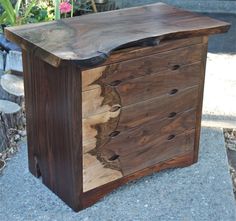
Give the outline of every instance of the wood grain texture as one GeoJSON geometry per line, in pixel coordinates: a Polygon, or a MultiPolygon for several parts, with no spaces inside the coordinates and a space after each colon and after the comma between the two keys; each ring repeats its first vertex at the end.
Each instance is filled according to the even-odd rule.
{"type": "Polygon", "coordinates": [[[184,11],[162,3],[127,9],[38,24],[6,28],[5,33],[8,39],[20,44],[23,50],[24,76],[28,142],[29,170],[37,177],[41,176],[43,183],[55,193],[74,210],[78,211],[91,205],[116,188],[130,181],[163,169],[190,165],[197,161],[199,146],[205,67],[208,35],[226,32],[229,28],[229,24],[194,13],[184,11]]]}
{"type": "Polygon", "coordinates": [[[137,172],[121,178],[110,183],[101,186],[84,193],[83,193],[81,201],[82,201],[82,208],[86,208],[92,205],[98,201],[100,199],[117,188],[129,182],[151,174],[155,172],[157,172],[166,169],[178,167],[185,167],[191,165],[193,162],[193,156],[192,152],[188,152],[190,153],[185,153],[184,155],[180,155],[172,159],[161,162],[153,166],[149,167],[146,168],[137,172]]]}
{"type": "Polygon", "coordinates": [[[201,128],[202,110],[203,101],[204,91],[205,75],[206,63],[207,59],[208,43],[208,36],[204,36],[203,39],[203,41],[205,45],[203,52],[201,67],[200,78],[201,80],[198,95],[197,116],[196,114],[196,130],[195,137],[194,156],[194,162],[196,163],[198,159],[199,150],[200,138],[201,128]]]}
{"type": "Polygon", "coordinates": [[[155,46],[149,47],[136,46],[136,47],[121,48],[116,50],[112,52],[108,58],[102,65],[107,65],[121,62],[137,58],[140,58],[154,54],[172,50],[189,46],[197,44],[203,43],[202,37],[192,37],[188,38],[167,40],[161,40],[159,44],[155,46]]]}
{"type": "Polygon", "coordinates": [[[66,60],[72,60],[80,66],[91,67],[105,62],[111,53],[116,49],[128,47],[155,45],[159,44],[159,41],[165,39],[174,39],[192,37],[226,32],[229,28],[229,24],[198,14],[186,11],[161,3],[109,12],[93,14],[50,22],[37,24],[31,24],[23,26],[6,28],[4,33],[8,39],[19,44],[23,48],[34,51],[34,54],[52,65],[58,67],[60,63],[66,60]]]}
{"type": "Polygon", "coordinates": [[[27,127],[29,167],[31,173],[38,177],[42,176],[42,182],[71,207],[75,210],[81,208],[80,198],[82,191],[82,141],[81,94],[81,76],[78,69],[72,63],[60,68],[56,68],[44,62],[36,57],[32,54],[23,50],[24,77],[26,109],[27,127]]]}
{"type": "Polygon", "coordinates": [[[96,138],[102,139],[109,138],[109,135],[114,131],[124,131],[136,128],[145,123],[166,118],[168,118],[169,114],[173,112],[177,114],[190,109],[196,107],[197,103],[197,99],[199,87],[195,85],[194,87],[188,88],[184,90],[181,90],[177,93],[173,95],[167,95],[158,97],[151,99],[146,100],[129,106],[122,107],[118,110],[114,112],[106,112],[83,119],[83,143],[91,143],[98,139],[96,138]]]}
{"type": "MultiPolygon", "coordinates": [[[[196,107],[197,101],[198,86],[194,86],[180,91],[174,95],[167,95],[146,100],[136,104],[122,107],[114,112],[105,112],[100,114],[96,114],[83,119],[83,158],[84,164],[83,169],[84,173],[83,188],[85,192],[106,183],[117,179],[132,172],[138,171],[142,165],[150,165],[154,162],[159,163],[158,159],[164,158],[163,154],[167,153],[166,157],[176,154],[176,145],[184,146],[179,150],[181,154],[193,147],[193,143],[184,144],[183,136],[178,137],[178,134],[182,133],[186,130],[192,130],[195,126],[195,120],[196,116],[195,111],[188,112],[189,109],[196,107]],[[134,162],[125,155],[136,154],[142,158],[139,163],[134,162]],[[171,147],[169,140],[166,144],[165,142],[171,134],[177,135],[176,142],[171,147]],[[161,149],[161,153],[159,158],[157,157],[159,152],[157,148],[162,142],[164,148],[170,151],[166,152],[161,149]],[[181,113],[187,111],[186,116],[181,113]],[[157,155],[152,154],[153,150],[157,155]],[[155,156],[153,159],[149,156],[155,156]]],[[[132,158],[138,158],[136,156],[132,158]]]]}
{"type": "Polygon", "coordinates": [[[89,90],[94,89],[99,86],[99,82],[105,85],[112,85],[116,86],[127,81],[135,78],[157,73],[169,70],[169,71],[176,70],[185,65],[194,63],[202,60],[202,53],[204,46],[203,44],[198,44],[187,47],[180,48],[175,50],[171,50],[136,59],[126,61],[85,71],[82,72],[83,86],[83,90],[89,90]]]}
{"type": "Polygon", "coordinates": [[[143,124],[138,128],[122,132],[117,136],[113,138],[106,144],[100,147],[103,150],[108,150],[113,151],[121,157],[133,153],[144,150],[147,147],[151,145],[161,143],[162,141],[166,141],[171,134],[177,135],[185,132],[186,131],[191,130],[195,128],[196,110],[192,109],[177,114],[173,117],[169,117],[158,120],[153,121],[143,124]]]}
{"type": "Polygon", "coordinates": [[[135,152],[135,153],[124,156],[119,158],[120,159],[120,163],[124,176],[128,175],[143,169],[147,167],[149,167],[159,163],[160,162],[168,160],[173,158],[178,155],[180,156],[188,152],[189,151],[193,151],[194,147],[194,138],[195,130],[191,130],[183,133],[184,134],[172,135],[175,136],[172,140],[168,140],[167,137],[165,139],[161,140],[155,144],[146,147],[141,150],[135,152]]]}
{"type": "Polygon", "coordinates": [[[161,161],[172,158],[176,155],[184,153],[194,149],[194,133],[196,114],[196,110],[190,110],[179,114],[174,117],[160,120],[161,121],[153,121],[147,124],[143,124],[139,128],[121,133],[117,136],[106,140],[94,143],[94,150],[91,150],[84,155],[84,175],[83,187],[84,192],[88,191],[101,185],[112,181],[158,163],[161,161]],[[95,158],[99,152],[103,160],[99,162],[101,158],[95,158]],[[175,136],[172,141],[168,139],[171,135],[175,136]],[[114,154],[119,157],[116,159],[111,159],[114,154]],[[113,167],[108,168],[108,163],[113,164],[113,167]],[[95,146],[100,144],[100,146],[95,146]]]}
{"type": "MultiPolygon", "coordinates": [[[[143,156],[146,151],[147,155],[139,163],[142,169],[142,161],[151,162],[155,162],[156,155],[152,161],[148,155],[155,147],[155,143],[161,143],[166,139],[167,134],[160,134],[160,131],[164,131],[165,125],[168,129],[175,128],[179,129],[169,134],[185,132],[180,123],[175,125],[171,124],[167,119],[174,118],[180,114],[196,106],[198,86],[200,82],[199,73],[201,69],[202,49],[205,47],[201,44],[191,46],[152,55],[137,59],[133,59],[129,61],[88,70],[82,72],[82,89],[83,143],[83,191],[85,192],[106,183],[111,182],[140,169],[134,162],[132,169],[126,162],[127,155],[133,152],[143,156]],[[158,123],[163,126],[157,126],[158,123]]],[[[186,118],[186,122],[180,120],[183,127],[187,125],[189,130],[194,128],[195,113],[190,113],[191,122],[186,118]]],[[[175,149],[170,147],[168,154],[174,153],[175,149]]],[[[188,145],[193,146],[193,142],[188,145]]],[[[128,160],[132,165],[132,160],[128,160]]],[[[180,141],[183,141],[182,136],[180,141]]]]}
{"type": "Polygon", "coordinates": [[[126,82],[120,84],[115,88],[119,94],[122,106],[126,106],[134,104],[143,101],[157,97],[169,94],[180,91],[185,89],[199,84],[200,82],[199,71],[200,73],[200,62],[185,66],[180,66],[177,70],[167,71],[156,74],[150,74],[144,77],[136,78],[126,82]]]}

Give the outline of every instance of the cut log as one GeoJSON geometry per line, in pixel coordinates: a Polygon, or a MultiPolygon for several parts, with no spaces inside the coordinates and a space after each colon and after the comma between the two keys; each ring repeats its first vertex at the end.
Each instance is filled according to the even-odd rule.
{"type": "Polygon", "coordinates": [[[0,70],[4,70],[5,68],[5,62],[6,52],[5,51],[1,51],[0,49],[0,70]]]}
{"type": "Polygon", "coordinates": [[[22,59],[22,52],[20,51],[14,51],[12,50],[7,53],[6,60],[5,71],[11,70],[20,71],[18,72],[23,72],[22,59]]]}
{"type": "Polygon", "coordinates": [[[4,100],[0,100],[0,152],[4,151],[5,150],[10,147],[15,135],[16,134],[12,133],[13,130],[24,129],[25,125],[24,124],[24,117],[22,109],[18,104],[8,101],[4,100]]]}
{"type": "Polygon", "coordinates": [[[19,76],[16,76],[12,74],[5,74],[1,76],[0,81],[0,99],[7,100],[19,104],[22,108],[24,101],[24,91],[23,78],[19,76]]]}

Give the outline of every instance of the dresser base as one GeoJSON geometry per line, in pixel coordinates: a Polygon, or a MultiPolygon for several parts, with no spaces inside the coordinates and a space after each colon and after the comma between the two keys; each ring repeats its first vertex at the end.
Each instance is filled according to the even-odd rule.
{"type": "Polygon", "coordinates": [[[109,193],[113,191],[117,188],[129,182],[151,174],[163,170],[172,168],[185,167],[189,166],[195,163],[194,157],[192,152],[191,152],[184,155],[180,156],[177,157],[167,161],[159,163],[154,166],[141,170],[130,175],[114,181],[110,183],[104,185],[97,188],[84,193],[83,194],[82,196],[81,207],[77,208],[74,208],[75,211],[80,211],[80,210],[88,207],[91,206],[102,198],[109,193]]]}

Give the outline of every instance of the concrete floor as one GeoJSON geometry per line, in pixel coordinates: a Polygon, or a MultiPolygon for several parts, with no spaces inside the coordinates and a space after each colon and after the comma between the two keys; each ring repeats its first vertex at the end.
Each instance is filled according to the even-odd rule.
{"type": "Polygon", "coordinates": [[[209,128],[202,128],[200,159],[198,163],[187,168],[168,170],[157,173],[124,186],[115,191],[93,206],[79,213],[75,213],[70,209],[59,199],[27,171],[27,160],[26,145],[22,144],[22,149],[9,163],[3,175],[0,179],[0,220],[5,221],[110,221],[171,221],[232,221],[236,220],[235,204],[224,145],[224,140],[221,129],[209,128]]]}

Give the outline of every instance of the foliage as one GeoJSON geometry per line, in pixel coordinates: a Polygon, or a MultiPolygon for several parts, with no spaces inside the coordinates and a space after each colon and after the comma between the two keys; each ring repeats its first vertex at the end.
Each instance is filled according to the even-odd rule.
{"type": "Polygon", "coordinates": [[[31,2],[29,3],[23,2],[23,0],[17,0],[17,1],[14,7],[10,0],[0,0],[0,3],[4,10],[4,11],[0,17],[0,22],[1,24],[12,25],[18,25],[26,23],[32,9],[35,5],[36,4],[36,0],[29,1],[31,2]]]}
{"type": "Polygon", "coordinates": [[[54,15],[54,10],[55,10],[53,5],[52,2],[48,1],[40,1],[32,8],[31,13],[31,15],[28,19],[28,23],[34,23],[47,21],[54,20],[55,16],[54,15]]]}
{"type": "Polygon", "coordinates": [[[54,0],[55,14],[55,20],[61,19],[60,18],[60,6],[61,0],[54,0]]]}
{"type": "Polygon", "coordinates": [[[61,14],[65,15],[62,17],[71,17],[80,15],[92,12],[96,12],[96,8],[95,5],[94,0],[15,0],[16,4],[12,4],[11,0],[0,0],[0,4],[4,10],[0,18],[0,24],[11,25],[9,26],[19,25],[27,23],[33,23],[47,21],[61,19],[61,14]],[[59,9],[62,4],[66,5],[70,5],[70,10],[65,12],[65,11],[59,9]]]}

